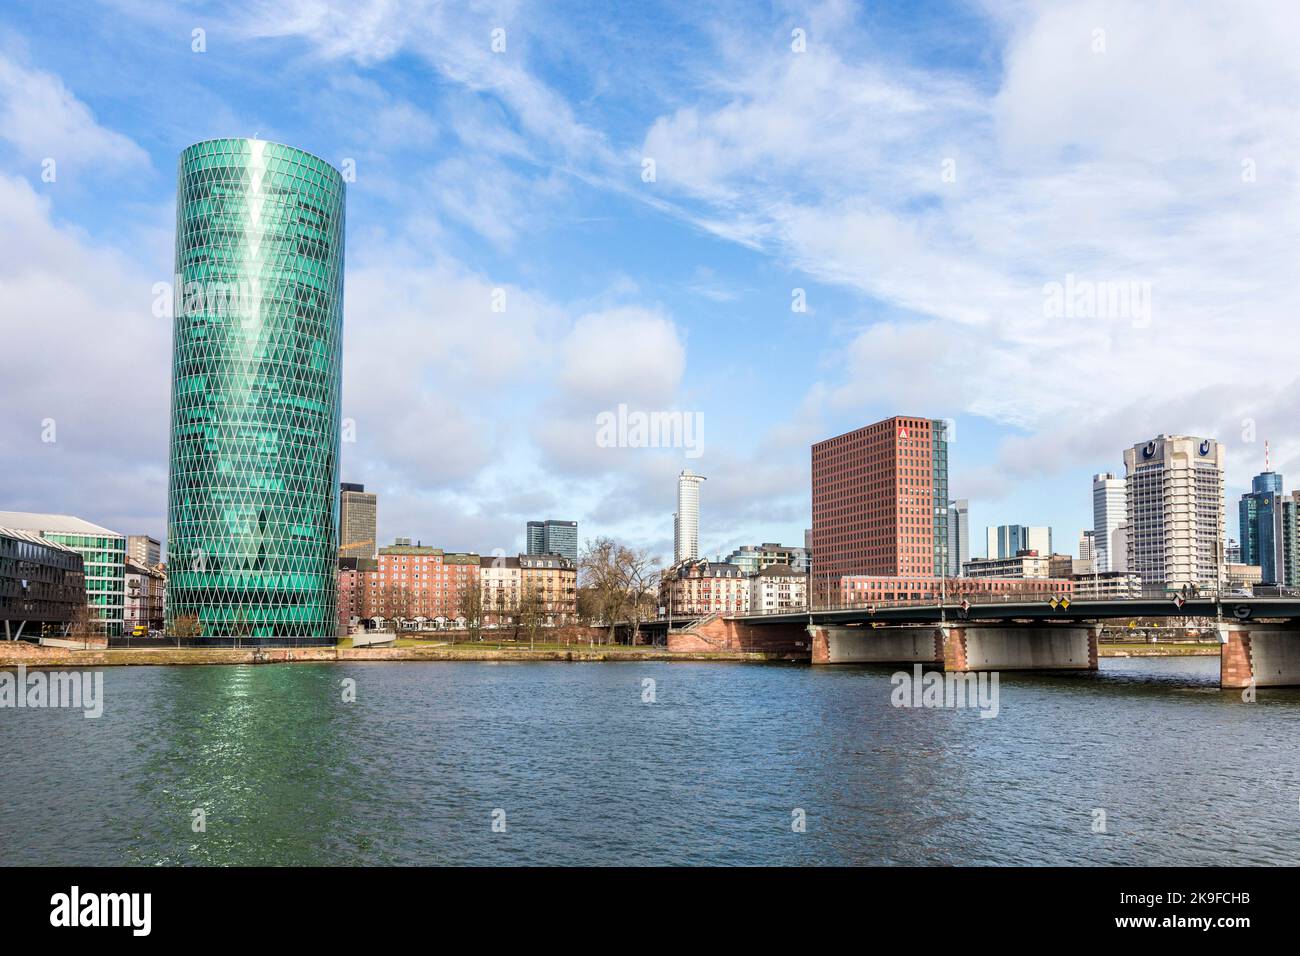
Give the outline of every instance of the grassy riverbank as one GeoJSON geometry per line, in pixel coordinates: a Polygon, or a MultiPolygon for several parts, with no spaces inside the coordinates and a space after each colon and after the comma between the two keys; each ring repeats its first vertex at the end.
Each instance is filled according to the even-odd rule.
{"type": "Polygon", "coordinates": [[[421,646],[348,648],[271,648],[263,650],[222,648],[128,648],[101,650],[71,650],[25,645],[17,649],[0,645],[0,667],[90,667],[144,665],[241,664],[316,662],[410,661],[551,661],[574,662],[644,661],[764,661],[781,659],[776,655],[753,652],[669,652],[661,647],[563,645],[509,646],[486,644],[432,644],[413,641],[421,646]]]}

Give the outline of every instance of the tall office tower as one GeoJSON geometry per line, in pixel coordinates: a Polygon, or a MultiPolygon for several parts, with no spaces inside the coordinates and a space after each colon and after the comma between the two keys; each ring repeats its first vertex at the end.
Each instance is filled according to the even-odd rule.
{"type": "Polygon", "coordinates": [[[948,505],[947,526],[948,547],[947,552],[948,567],[947,572],[949,577],[961,577],[963,567],[970,558],[969,545],[968,499],[958,499],[950,501],[948,505]]]}
{"type": "Polygon", "coordinates": [[[944,421],[912,417],[895,417],[813,444],[811,451],[812,475],[812,572],[820,588],[844,575],[857,574],[918,578],[943,577],[949,512],[947,446],[944,421]]]}
{"type": "Polygon", "coordinates": [[[699,556],[699,484],[706,479],[693,473],[689,468],[680,473],[677,488],[677,510],[674,516],[674,564],[686,560],[696,560],[699,556]]]}
{"type": "Polygon", "coordinates": [[[323,160],[295,148],[259,140],[219,139],[197,143],[180,154],[175,268],[185,299],[174,318],[168,538],[169,566],[168,630],[196,618],[204,640],[233,637],[331,644],[335,639],[339,512],[339,470],[345,187],[342,175],[323,160]]]}
{"type": "Polygon", "coordinates": [[[578,546],[578,526],[576,521],[547,519],[543,521],[528,521],[526,527],[526,555],[555,554],[562,555],[576,562],[578,546]]]}
{"type": "Polygon", "coordinates": [[[545,526],[543,521],[530,521],[526,522],[526,542],[525,553],[529,555],[537,555],[545,552],[545,526]]]}
{"type": "Polygon", "coordinates": [[[1127,560],[1112,547],[1116,531],[1127,518],[1126,482],[1112,473],[1094,474],[1092,481],[1093,505],[1093,529],[1096,568],[1099,573],[1122,569],[1127,560]]]}
{"type": "Polygon", "coordinates": [[[147,535],[127,535],[127,556],[138,564],[151,568],[156,567],[161,561],[161,542],[147,535]]]}
{"type": "Polygon", "coordinates": [[[993,559],[1006,559],[1016,557],[1019,552],[1025,550],[1033,550],[1038,552],[1041,557],[1053,553],[1052,528],[1045,526],[1005,525],[986,528],[986,557],[993,559]]]}
{"type": "Polygon", "coordinates": [[[1095,534],[1093,530],[1085,530],[1080,532],[1079,543],[1079,556],[1080,560],[1095,562],[1096,557],[1095,534]]]}
{"type": "Polygon", "coordinates": [[[363,484],[343,482],[341,486],[340,507],[339,557],[344,558],[358,558],[375,559],[377,555],[377,495],[372,492],[366,492],[363,484]]]}
{"type": "Polygon", "coordinates": [[[1223,563],[1224,517],[1224,445],[1214,440],[1195,437],[1163,435],[1125,450],[1128,527],[1127,570],[1138,575],[1144,587],[1180,588],[1188,585],[1209,588],[1217,587],[1223,563]]]}
{"type": "Polygon", "coordinates": [[[1286,543],[1283,486],[1283,476],[1269,469],[1252,478],[1252,491],[1243,495],[1239,502],[1239,530],[1241,542],[1240,549],[1243,563],[1261,567],[1261,583],[1270,584],[1285,583],[1285,558],[1284,547],[1286,543]]]}

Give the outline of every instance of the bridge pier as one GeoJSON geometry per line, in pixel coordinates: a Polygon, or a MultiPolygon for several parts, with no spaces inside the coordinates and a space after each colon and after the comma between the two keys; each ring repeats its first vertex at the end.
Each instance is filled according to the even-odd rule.
{"type": "Polygon", "coordinates": [[[812,664],[861,663],[903,664],[924,662],[948,671],[1097,669],[1099,626],[1062,624],[1021,625],[964,623],[940,626],[855,627],[820,625],[812,626],[812,664]]]}
{"type": "Polygon", "coordinates": [[[1220,686],[1225,689],[1271,686],[1300,686],[1300,625],[1261,625],[1232,623],[1219,626],[1221,653],[1220,686]]]}
{"type": "Polygon", "coordinates": [[[810,628],[812,635],[812,664],[871,663],[893,664],[924,663],[942,667],[944,660],[942,635],[936,626],[904,626],[886,627],[815,625],[810,628]]]}

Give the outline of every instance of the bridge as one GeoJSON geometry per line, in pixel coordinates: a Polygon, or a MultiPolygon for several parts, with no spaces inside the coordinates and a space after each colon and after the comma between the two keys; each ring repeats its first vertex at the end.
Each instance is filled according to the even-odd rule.
{"type": "Polygon", "coordinates": [[[709,615],[666,633],[669,650],[756,650],[817,665],[844,663],[922,664],[954,671],[989,670],[1095,670],[1098,665],[1098,640],[1104,622],[1118,620],[1168,620],[1206,627],[1216,633],[1220,646],[1220,684],[1225,688],[1300,685],[1300,597],[1182,596],[1162,593],[1135,598],[1079,600],[1053,595],[1011,601],[989,594],[955,603],[881,603],[732,615],[709,615]]]}

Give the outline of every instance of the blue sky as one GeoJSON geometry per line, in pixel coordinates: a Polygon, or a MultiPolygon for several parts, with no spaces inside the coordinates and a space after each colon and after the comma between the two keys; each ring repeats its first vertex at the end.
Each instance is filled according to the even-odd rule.
{"type": "Polygon", "coordinates": [[[255,135],[292,144],[357,170],[348,195],[344,407],[357,438],[344,446],[343,476],[379,491],[381,540],[404,534],[452,549],[517,550],[527,518],[576,518],[583,538],[605,533],[669,554],[675,473],[687,465],[710,478],[703,491],[701,545],[710,555],[760,541],[800,542],[808,520],[808,444],[895,413],[954,419],[950,490],[969,499],[976,554],[987,523],[1052,524],[1059,549],[1091,523],[1090,474],[1122,470],[1122,448],[1161,432],[1214,435],[1229,448],[1229,533],[1235,533],[1235,499],[1261,465],[1266,437],[1280,471],[1300,468],[1295,412],[1300,71],[1297,14],[1291,4],[951,3],[637,5],[320,2],[151,4],[10,3],[0,15],[0,308],[6,371],[0,499],[4,508],[75,513],[125,532],[164,533],[170,324],[152,314],[153,285],[171,277],[176,156],[202,138],[255,135]],[[618,406],[702,415],[704,451],[598,447],[595,417],[618,406]],[[1045,288],[1068,279],[1136,290],[1128,307],[1049,315],[1045,288]],[[805,290],[807,312],[791,311],[793,289],[805,290]],[[493,290],[505,290],[505,312],[491,311],[493,290]]]}

